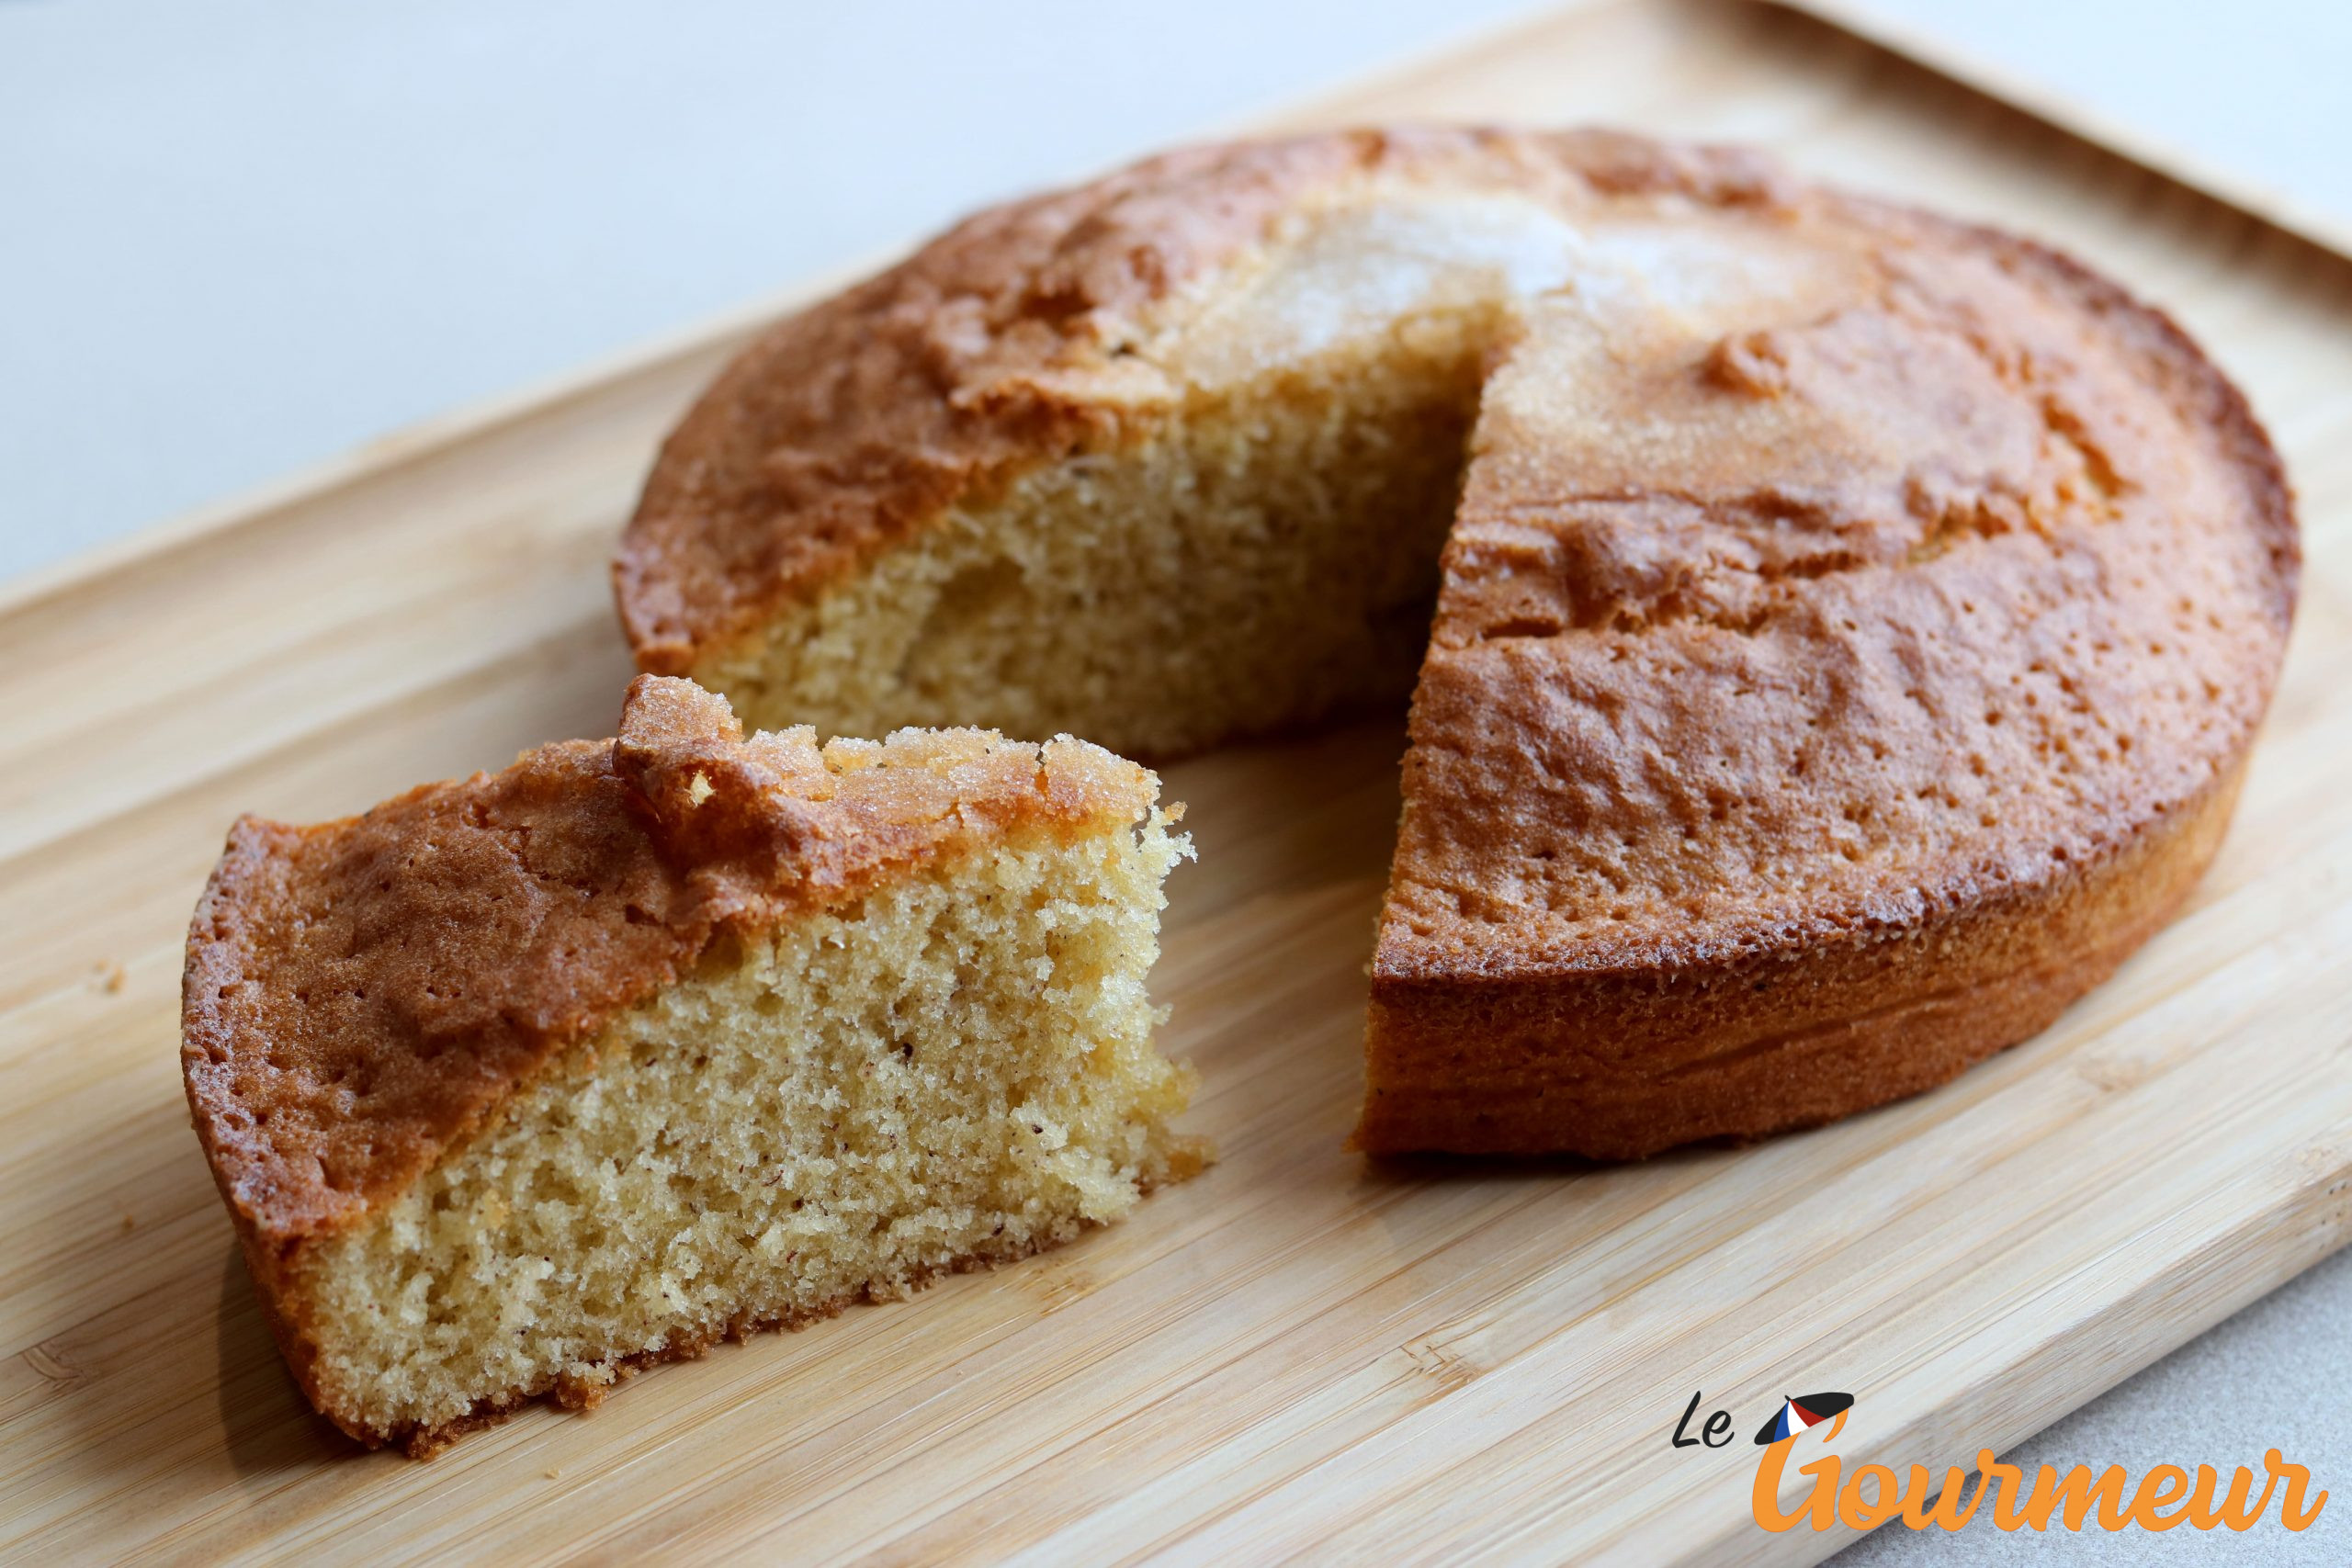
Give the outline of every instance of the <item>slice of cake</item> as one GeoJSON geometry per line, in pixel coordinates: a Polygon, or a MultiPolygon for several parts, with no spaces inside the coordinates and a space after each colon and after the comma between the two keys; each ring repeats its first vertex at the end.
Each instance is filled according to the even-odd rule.
{"type": "Polygon", "coordinates": [[[242,819],[193,917],[184,989],[184,1072],[195,1121],[281,1348],[316,1405],[357,1439],[424,1452],[537,1395],[584,1405],[638,1365],[695,1355],[720,1337],[805,1321],[1067,1241],[1203,1163],[1200,1147],[1168,1125],[1188,1100],[1192,1074],[1157,1055],[1145,977],[1156,955],[1161,880],[1190,847],[1170,832],[1152,773],[1081,741],[1016,745],[987,731],[899,732],[886,742],[816,742],[807,728],[744,737],[725,702],[685,682],[645,677],[630,689],[618,739],[542,747],[501,773],[423,787],[349,820],[306,828],[242,819]]]}

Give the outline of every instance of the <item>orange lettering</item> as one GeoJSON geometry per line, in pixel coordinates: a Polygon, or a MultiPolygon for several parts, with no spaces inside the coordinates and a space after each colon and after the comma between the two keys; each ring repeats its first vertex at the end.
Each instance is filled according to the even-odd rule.
{"type": "Polygon", "coordinates": [[[1981,1490],[1975,1497],[1968,1497],[1964,1509],[1957,1506],[1968,1493],[1966,1473],[1957,1467],[1949,1468],[1941,1494],[1930,1494],[1930,1475],[1925,1466],[1914,1465],[1904,1507],[1904,1519],[1907,1528],[1919,1531],[1934,1526],[1949,1532],[1961,1529],[1973,1515],[1982,1497],[1981,1490]],[[1931,1495],[1936,1498],[1934,1508],[1926,1506],[1931,1495]]]}
{"type": "Polygon", "coordinates": [[[2131,1517],[2144,1529],[2160,1532],[2188,1521],[2187,1507],[2176,1508],[2167,1515],[2163,1510],[2188,1495],[2188,1472],[2176,1465],[2160,1464],[2147,1473],[2136,1493],[2131,1511],[2131,1517]]]}
{"type": "Polygon", "coordinates": [[[2315,1522],[2329,1495],[2323,1490],[2314,1497],[2308,1511],[2302,1510],[2301,1500],[2310,1481],[2310,1471],[2304,1466],[2285,1462],[2281,1451],[2275,1448],[2266,1451],[2265,1469],[2272,1478],[2287,1481],[2287,1491],[2281,1501],[2281,1523],[2290,1531],[2301,1531],[2315,1522]]]}
{"type": "Polygon", "coordinates": [[[2042,1467],[2024,1511],[2027,1523],[2038,1532],[2047,1529],[2053,1508],[2059,1509],[2068,1530],[2079,1530],[2095,1500],[2098,1503],[2098,1520],[2104,1529],[2120,1529],[2129,1518],[2124,1497],[2127,1480],[2121,1466],[2110,1466],[2094,1480],[2088,1465],[2075,1465],[2061,1477],[2051,1465],[2042,1467]]]}
{"type": "Polygon", "coordinates": [[[1759,1526],[1775,1533],[1787,1531],[1809,1517],[1812,1529],[1821,1532],[1831,1529],[1836,1519],[1836,1502],[1840,1463],[1834,1454],[1799,1468],[1799,1474],[1815,1478],[1810,1500],[1794,1512],[1782,1514],[1778,1506],[1785,1462],[1795,1439],[1792,1437],[1772,1443],[1760,1460],[1752,1490],[1752,1513],[1759,1526]]]}
{"type": "Polygon", "coordinates": [[[1995,1495],[1994,1518],[1996,1529],[2013,1531],[2022,1527],[2024,1520],[2017,1507],[2017,1489],[2022,1480],[2021,1472],[2016,1467],[1997,1462],[1990,1450],[1980,1450],[1978,1467],[1980,1474],[1978,1502],[1990,1491],[1995,1495]]]}
{"type": "MultiPolygon", "coordinates": [[[[2233,1531],[2244,1532],[2258,1521],[2266,1509],[2275,1483],[2275,1477],[2266,1480],[2261,1495],[2248,1507],[2246,1499],[2252,1482],[2252,1474],[2245,1466],[2236,1468],[2226,1497],[2219,1509],[2208,1512],[2217,1522],[2233,1531]]],[[[2206,1476],[2211,1473],[2209,1468],[2200,1466],[2199,1482],[2203,1488],[2206,1476]]],[[[2198,1528],[2211,1529],[2211,1523],[2200,1523],[2198,1528]]],[[[2192,1502],[2192,1517],[2196,1510],[2192,1502]]]]}
{"type": "MultiPolygon", "coordinates": [[[[2192,1528],[2206,1532],[2218,1527],[2222,1521],[2213,1504],[2212,1492],[2218,1482],[2218,1472],[2212,1465],[2199,1464],[2197,1469],[2192,1493],[2187,1506],[2188,1519],[2192,1528]]],[[[2238,1473],[2242,1481],[2245,1478],[2242,1468],[2238,1473]]]]}
{"type": "Polygon", "coordinates": [[[1778,1500],[1786,1458],[1792,1439],[1785,1438],[1770,1445],[1758,1462],[1751,1491],[1751,1510],[1758,1526],[1774,1533],[1782,1533],[1795,1527],[1804,1517],[1804,1511],[1784,1515],[1779,1508],[1778,1500]]]}
{"type": "Polygon", "coordinates": [[[1812,1528],[1817,1531],[1826,1531],[1832,1529],[1837,1519],[1837,1502],[1842,1461],[1834,1453],[1800,1467],[1798,1473],[1814,1478],[1815,1484],[1810,1503],[1812,1528]]]}
{"type": "Polygon", "coordinates": [[[1841,1493],[1838,1515],[1851,1529],[1867,1531],[1903,1511],[1895,1475],[1888,1466],[1867,1462],[1859,1467],[1841,1493]],[[1864,1502],[1860,1488],[1866,1478],[1874,1482],[1875,1501],[1864,1502]]]}
{"type": "Polygon", "coordinates": [[[1794,1438],[1770,1444],[1758,1466],[1751,1506],[1758,1525],[1778,1534],[1805,1524],[1817,1532],[1843,1526],[1864,1532],[1899,1517],[1909,1529],[1956,1532],[1971,1522],[1989,1495],[1996,1529],[2046,1531],[2055,1522],[2078,1532],[2094,1515],[2099,1529],[2113,1531],[2133,1527],[2158,1533],[2186,1523],[2203,1532],[2222,1527],[2243,1533],[2263,1519],[2271,1497],[2284,1482],[2279,1520],[2289,1531],[2306,1531],[2321,1516],[2330,1493],[2311,1490],[2312,1472],[2274,1448],[2265,1453],[2262,1491],[2252,1496],[2254,1474],[2247,1466],[2234,1470],[2225,1497],[2214,1500],[2222,1478],[2215,1466],[2199,1464],[2193,1476],[2181,1465],[2157,1464],[2133,1488],[2124,1467],[2041,1466],[2021,1502],[2019,1493],[2027,1480],[2018,1467],[2000,1462],[1988,1449],[1977,1452],[1977,1485],[1972,1496],[1967,1472],[1949,1467],[1939,1492],[1932,1489],[1933,1474],[1925,1465],[1911,1465],[1904,1481],[1888,1465],[1863,1462],[1847,1478],[1837,1455],[1824,1456],[1797,1469],[1812,1484],[1798,1508],[1783,1513],[1778,1505],[1794,1438]]]}

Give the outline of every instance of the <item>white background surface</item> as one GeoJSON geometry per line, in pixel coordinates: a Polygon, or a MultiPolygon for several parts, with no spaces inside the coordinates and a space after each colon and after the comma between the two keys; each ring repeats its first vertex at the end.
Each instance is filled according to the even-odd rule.
{"type": "MultiPolygon", "coordinates": [[[[793,279],[881,253],[991,198],[1085,172],[1526,13],[1515,0],[1192,0],[1187,4],[844,0],[825,4],[310,0],[0,0],[0,579],[45,564],[464,402],[500,394],[753,299],[793,279]]],[[[2339,1493],[2314,1529],[2232,1536],[1878,1532],[1840,1562],[2352,1562],[2352,1255],[2340,1256],[2006,1457],[2018,1463],[2236,1466],[2278,1445],[2339,1493]]],[[[1873,0],[2011,70],[2080,95],[2103,113],[2291,193],[2306,206],[2352,216],[2352,109],[2339,83],[2352,47],[2352,4],[2246,0],[2234,4],[1873,0]]]]}

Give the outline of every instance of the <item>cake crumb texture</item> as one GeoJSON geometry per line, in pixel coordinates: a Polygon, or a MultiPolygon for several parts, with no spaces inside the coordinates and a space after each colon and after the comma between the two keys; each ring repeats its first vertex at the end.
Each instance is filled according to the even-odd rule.
{"type": "Polygon", "coordinates": [[[360,1438],[432,1447],[531,1397],[588,1404],[628,1371],[764,1325],[802,1323],[859,1297],[896,1297],[941,1274],[1037,1251],[1125,1213],[1141,1191],[1199,1168],[1202,1148],[1168,1126],[1190,1096],[1191,1074],[1157,1055],[1145,976],[1156,955],[1161,880],[1189,846],[1167,832],[1150,773],[1080,742],[1020,745],[973,730],[818,745],[809,731],[742,736],[722,702],[686,682],[641,678],[616,741],[543,747],[503,773],[417,790],[358,818],[307,829],[241,822],[192,925],[182,1054],[197,1123],[288,1360],[322,1410],[360,1438]]]}

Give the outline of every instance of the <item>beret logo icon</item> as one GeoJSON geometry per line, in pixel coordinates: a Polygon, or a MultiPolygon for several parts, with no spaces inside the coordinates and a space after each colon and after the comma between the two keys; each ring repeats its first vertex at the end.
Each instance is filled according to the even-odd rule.
{"type": "Polygon", "coordinates": [[[1756,1434],[1755,1444],[1764,1446],[1794,1435],[1822,1422],[1843,1415],[1854,1404],[1853,1395],[1840,1392],[1829,1392],[1786,1398],[1781,1410],[1756,1434]]]}

